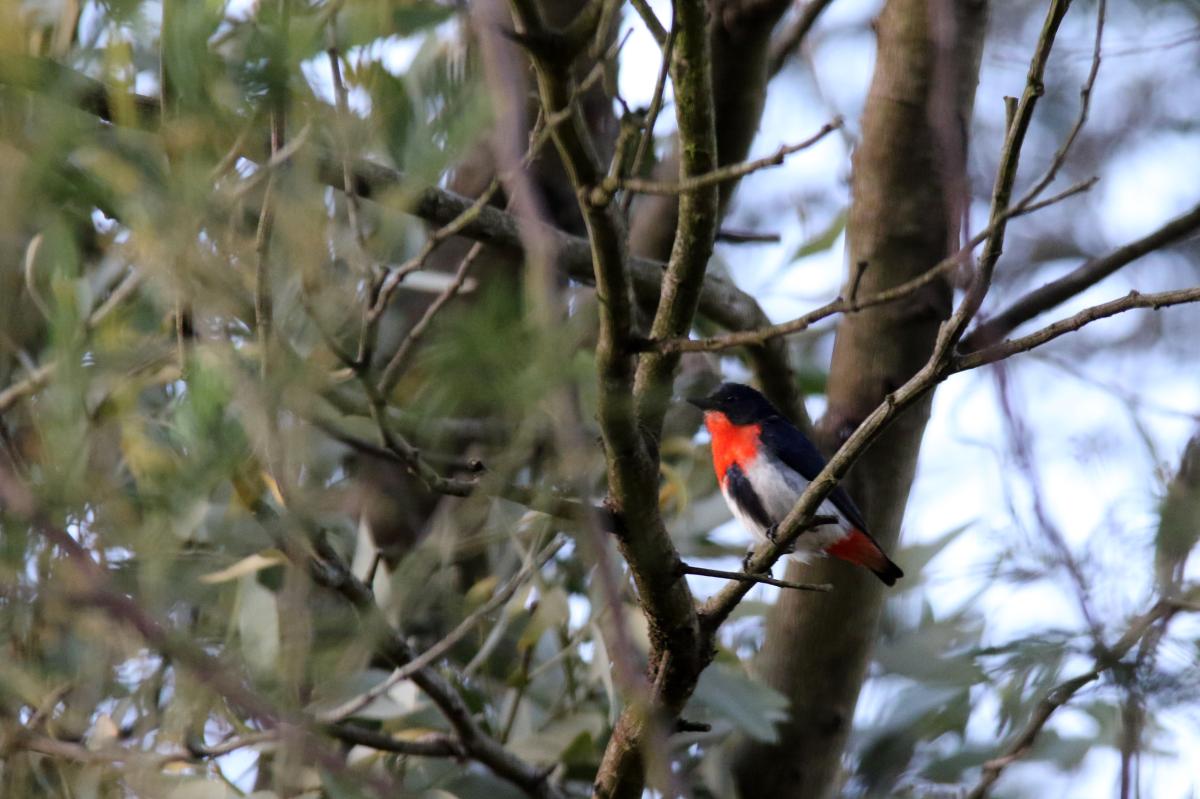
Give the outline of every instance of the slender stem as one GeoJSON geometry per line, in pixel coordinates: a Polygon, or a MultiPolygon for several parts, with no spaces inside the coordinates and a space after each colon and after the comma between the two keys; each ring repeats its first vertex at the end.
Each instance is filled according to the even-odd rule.
{"type": "Polygon", "coordinates": [[[526,582],[564,546],[567,540],[564,536],[558,536],[514,575],[486,602],[465,618],[441,639],[419,655],[395,671],[386,679],[366,692],[319,716],[319,720],[324,723],[335,723],[346,719],[388,692],[396,685],[436,662],[483,620],[510,600],[520,586],[526,582]]]}
{"type": "Polygon", "coordinates": [[[768,575],[722,570],[684,564],[683,573],[704,576],[716,577],[750,583],[758,583],[796,590],[825,592],[832,591],[833,585],[826,583],[819,584],[803,583],[776,579],[768,575]]]}
{"type": "MultiPolygon", "coordinates": [[[[901,284],[859,299],[852,290],[848,299],[840,297],[797,318],[784,323],[697,340],[678,338],[646,343],[648,347],[672,352],[716,351],[738,346],[757,344],[779,337],[801,332],[819,321],[839,313],[852,313],[871,307],[903,299],[966,261],[973,249],[987,240],[994,228],[990,226],[974,236],[962,249],[943,259],[926,271],[901,284]]],[[[1001,215],[1005,219],[1037,211],[1089,189],[1097,182],[1094,178],[1079,183],[1052,197],[1023,208],[1015,208],[1001,215]]]]}
{"type": "Polygon", "coordinates": [[[798,143],[780,146],[773,154],[757,159],[718,168],[703,174],[686,177],[677,182],[663,182],[632,177],[626,178],[609,178],[603,182],[593,202],[603,202],[606,195],[610,196],[618,189],[636,193],[670,195],[680,194],[737,180],[745,176],[761,170],[782,165],[787,156],[809,148],[843,125],[843,120],[839,117],[825,125],[815,134],[798,143]]]}
{"type": "MultiPolygon", "coordinates": [[[[639,170],[650,152],[654,139],[654,130],[662,105],[677,33],[675,22],[673,17],[670,31],[662,45],[662,60],[649,107],[643,123],[644,127],[630,167],[634,170],[639,170]]],[[[630,192],[622,196],[620,207],[622,216],[627,216],[634,194],[630,192]]]]}

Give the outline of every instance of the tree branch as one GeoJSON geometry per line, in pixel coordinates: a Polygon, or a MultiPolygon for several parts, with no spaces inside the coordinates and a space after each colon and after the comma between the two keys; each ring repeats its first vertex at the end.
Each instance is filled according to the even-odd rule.
{"type": "Polygon", "coordinates": [[[832,0],[810,0],[799,12],[791,24],[771,41],[768,56],[768,71],[770,76],[775,76],[798,49],[822,13],[832,4],[832,0]]]}
{"type": "Polygon", "coordinates": [[[1128,264],[1150,253],[1179,241],[1200,228],[1200,203],[1184,214],[1169,221],[1156,230],[1111,252],[1087,262],[1069,273],[1026,294],[1000,313],[976,326],[961,342],[961,350],[968,352],[983,349],[999,341],[1007,334],[1023,323],[1089,288],[1128,264]]]}
{"type": "Polygon", "coordinates": [[[1200,301],[1200,287],[1145,294],[1133,291],[1121,298],[1085,309],[1067,318],[1058,321],[1026,336],[996,344],[954,358],[952,363],[954,372],[963,371],[1004,359],[1018,353],[1027,351],[1068,333],[1078,330],[1094,321],[1106,318],[1131,309],[1146,308],[1157,310],[1164,307],[1200,301]]]}
{"type": "Polygon", "coordinates": [[[483,619],[507,603],[521,586],[552,558],[565,544],[567,539],[560,535],[527,563],[502,586],[486,602],[465,618],[441,639],[369,690],[320,715],[319,720],[331,724],[342,721],[358,712],[389,691],[395,686],[438,661],[459,641],[478,625],[483,619]]]}
{"type": "MultiPolygon", "coordinates": [[[[428,665],[412,674],[411,679],[433,702],[455,731],[458,741],[466,755],[488,767],[498,776],[508,781],[536,799],[559,799],[562,793],[547,780],[549,771],[522,760],[485,732],[474,719],[473,714],[455,687],[428,665]]],[[[354,575],[328,543],[318,536],[312,543],[313,553],[307,561],[297,564],[307,567],[315,582],[337,593],[359,612],[361,622],[376,643],[377,652],[396,668],[402,668],[413,660],[415,655],[403,637],[385,618],[370,589],[354,575]]],[[[272,513],[260,504],[255,510],[256,515],[272,513]]],[[[284,549],[295,560],[296,554],[291,547],[284,549]]]]}
{"type": "Polygon", "coordinates": [[[1044,73],[1061,22],[1071,4],[1071,0],[1052,0],[1030,64],[1024,89],[1005,137],[992,195],[989,216],[990,233],[963,301],[941,329],[935,349],[935,357],[945,358],[959,341],[980,307],[991,284],[993,272],[1002,252],[1008,219],[1008,210],[1022,150],[1037,101],[1044,93],[1044,73]]]}
{"type": "MultiPolygon", "coordinates": [[[[738,346],[760,344],[775,338],[801,332],[817,322],[839,313],[855,313],[868,308],[906,298],[945,275],[968,259],[974,248],[988,239],[994,229],[989,226],[975,236],[959,250],[910,280],[860,299],[852,286],[847,299],[840,296],[830,302],[788,322],[701,339],[676,338],[658,342],[647,341],[644,346],[673,352],[716,351],[738,346]]],[[[1079,183],[1052,197],[1022,208],[1014,208],[1000,215],[1004,219],[1029,214],[1089,189],[1097,182],[1094,178],[1079,183]]]]}
{"type": "Polygon", "coordinates": [[[684,564],[683,569],[686,574],[714,577],[749,583],[756,583],[797,590],[825,592],[832,591],[833,585],[826,583],[818,584],[779,580],[768,575],[715,569],[684,564]]]}
{"type": "Polygon", "coordinates": [[[469,754],[460,743],[451,736],[440,734],[430,734],[414,740],[401,739],[354,724],[336,724],[325,727],[324,731],[330,736],[347,743],[402,755],[428,757],[445,757],[461,759],[468,758],[469,754]]]}
{"type": "Polygon", "coordinates": [[[839,117],[823,126],[815,135],[795,144],[781,146],[771,155],[714,169],[706,173],[684,178],[674,183],[643,179],[634,177],[606,179],[602,185],[601,200],[618,190],[649,194],[673,195],[736,180],[761,170],[782,165],[787,156],[809,148],[843,125],[843,120],[839,117]]]}
{"type": "MultiPolygon", "coordinates": [[[[1026,725],[1007,748],[1005,754],[986,762],[983,766],[980,780],[967,795],[967,799],[984,799],[1006,768],[1029,752],[1044,727],[1056,710],[1068,702],[1080,690],[1120,663],[1122,659],[1158,622],[1166,623],[1180,610],[1192,610],[1188,596],[1178,599],[1162,599],[1153,608],[1133,621],[1119,640],[1096,660],[1091,670],[1056,685],[1038,704],[1026,725]]],[[[1200,596],[1200,592],[1192,591],[1192,597],[1200,596]]]]}

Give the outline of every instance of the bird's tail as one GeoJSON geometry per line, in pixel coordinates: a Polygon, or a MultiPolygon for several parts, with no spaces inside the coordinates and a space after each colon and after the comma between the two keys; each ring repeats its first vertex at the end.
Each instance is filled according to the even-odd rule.
{"type": "Polygon", "coordinates": [[[854,529],[846,536],[825,550],[828,554],[856,565],[870,569],[885,585],[892,586],[903,574],[902,570],[890,560],[871,536],[860,530],[854,529]]]}

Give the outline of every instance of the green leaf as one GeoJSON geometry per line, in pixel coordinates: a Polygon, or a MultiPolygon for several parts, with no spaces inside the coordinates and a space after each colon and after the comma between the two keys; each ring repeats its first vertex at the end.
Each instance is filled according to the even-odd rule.
{"type": "Polygon", "coordinates": [[[538,763],[549,763],[561,761],[569,752],[575,760],[588,759],[583,757],[601,737],[606,725],[605,717],[597,712],[582,711],[555,721],[535,733],[510,742],[509,748],[520,756],[538,763]]]}
{"type": "Polygon", "coordinates": [[[824,229],[800,245],[790,258],[793,262],[827,250],[831,248],[845,229],[848,217],[847,210],[843,209],[829,223],[824,229]]]}
{"type": "Polygon", "coordinates": [[[337,44],[339,50],[345,52],[353,47],[367,44],[391,36],[406,37],[432,28],[451,18],[455,11],[453,5],[428,2],[392,2],[388,0],[359,0],[345,4],[338,15],[337,44]]]}
{"type": "Polygon", "coordinates": [[[359,785],[357,780],[353,779],[353,773],[347,770],[341,770],[336,773],[321,767],[320,772],[320,781],[327,799],[369,799],[373,795],[364,791],[359,785]]]}
{"type": "Polygon", "coordinates": [[[565,627],[569,618],[569,608],[567,594],[561,587],[553,587],[544,591],[539,598],[532,618],[519,639],[518,646],[524,649],[534,646],[545,632],[565,627]]]}
{"type": "Polygon", "coordinates": [[[687,718],[692,719],[708,717],[726,720],[737,730],[756,740],[769,743],[777,741],[776,725],[787,718],[788,699],[772,688],[747,676],[738,668],[718,663],[711,666],[702,673],[693,696],[683,714],[687,718]]]}
{"type": "Polygon", "coordinates": [[[449,19],[455,12],[454,6],[449,4],[441,5],[430,2],[411,2],[401,3],[388,2],[384,4],[392,9],[392,20],[394,32],[400,35],[410,35],[416,32],[433,27],[449,19]]]}
{"type": "Polygon", "coordinates": [[[1079,767],[1088,753],[1096,746],[1096,740],[1089,736],[1064,736],[1052,729],[1046,729],[1039,734],[1027,758],[1033,760],[1043,760],[1052,762],[1061,769],[1070,770],[1079,767]]]}
{"type": "Polygon", "coordinates": [[[923,683],[939,686],[968,686],[984,681],[984,672],[976,662],[975,654],[983,629],[983,622],[972,614],[961,612],[939,620],[930,617],[919,627],[880,646],[875,657],[887,673],[902,675],[923,683]],[[929,653],[937,653],[937,657],[931,657],[929,653]]]}
{"type": "Polygon", "coordinates": [[[907,575],[917,575],[939,554],[951,543],[972,526],[975,522],[969,522],[962,525],[955,527],[944,533],[934,540],[926,543],[913,545],[904,547],[898,555],[898,560],[907,575]]]}
{"type": "Polygon", "coordinates": [[[277,600],[274,594],[259,584],[254,573],[241,578],[237,625],[242,654],[253,673],[265,677],[271,677],[277,673],[280,648],[280,636],[277,600]]]}

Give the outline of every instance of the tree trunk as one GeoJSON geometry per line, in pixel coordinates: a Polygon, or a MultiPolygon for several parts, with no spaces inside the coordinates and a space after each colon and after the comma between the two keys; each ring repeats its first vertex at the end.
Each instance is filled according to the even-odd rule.
{"type": "MultiPolygon", "coordinates": [[[[862,143],[855,155],[848,234],[849,258],[859,293],[865,296],[906,281],[931,267],[955,247],[965,195],[965,132],[971,115],[986,17],[984,0],[889,0],[878,21],[878,60],[864,115],[862,143]]],[[[788,580],[835,583],[832,594],[784,592],[770,615],[765,644],[755,666],[762,679],[789,697],[792,711],[776,745],[742,742],[735,748],[735,771],[741,795],[813,799],[833,794],[839,781],[841,759],[874,641],[884,593],[872,574],[827,559],[808,567],[789,565],[788,580]]],[[[947,281],[937,281],[902,301],[846,316],[839,325],[828,384],[829,409],[817,432],[826,451],[835,449],[886,395],[906,381],[928,358],[940,323],[951,309],[951,288],[947,281]]],[[[929,409],[928,399],[899,418],[855,465],[846,484],[885,550],[894,551],[929,409]]]]}

